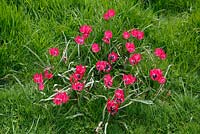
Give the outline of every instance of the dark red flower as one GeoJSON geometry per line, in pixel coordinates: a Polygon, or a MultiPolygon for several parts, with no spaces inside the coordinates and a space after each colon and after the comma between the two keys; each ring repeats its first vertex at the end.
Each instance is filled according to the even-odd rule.
{"type": "Polygon", "coordinates": [[[130,37],[130,33],[126,31],[124,32],[123,33],[123,38],[125,39],[129,39],[130,37]]]}
{"type": "Polygon", "coordinates": [[[154,52],[154,54],[162,60],[166,59],[167,56],[165,52],[162,48],[156,48],[154,52]]]}
{"type": "Polygon", "coordinates": [[[130,85],[136,82],[137,78],[131,75],[132,74],[125,75],[127,74],[124,74],[122,79],[123,79],[125,85],[130,85]]]}
{"type": "Polygon", "coordinates": [[[126,48],[129,53],[133,53],[135,51],[135,47],[134,43],[129,42],[128,41],[125,45],[126,48]]]}
{"type": "Polygon", "coordinates": [[[36,73],[35,75],[34,73],[33,79],[35,83],[43,83],[43,78],[42,74],[40,74],[36,73]]]}
{"type": "Polygon", "coordinates": [[[154,69],[150,70],[150,76],[152,80],[157,81],[163,77],[163,74],[161,69],[154,69]]]}
{"type": "Polygon", "coordinates": [[[76,36],[74,39],[77,44],[79,45],[83,45],[84,43],[85,38],[82,36],[76,36]]]}
{"type": "Polygon", "coordinates": [[[53,78],[53,74],[50,72],[49,74],[49,70],[45,70],[44,73],[44,77],[48,79],[49,79],[53,78]]]}
{"type": "Polygon", "coordinates": [[[108,56],[108,60],[112,62],[116,62],[117,61],[119,57],[117,53],[113,52],[111,52],[108,56]]]}
{"type": "Polygon", "coordinates": [[[93,43],[92,46],[92,52],[96,53],[100,51],[100,48],[98,44],[97,43],[93,43]]]}
{"type": "Polygon", "coordinates": [[[82,34],[88,34],[89,35],[92,31],[92,27],[88,25],[82,25],[79,30],[82,34]]]}
{"type": "Polygon", "coordinates": [[[59,54],[59,49],[57,48],[50,48],[49,50],[49,54],[52,56],[58,56],[59,54]]]}
{"type": "Polygon", "coordinates": [[[124,96],[124,90],[122,89],[117,89],[116,91],[115,89],[115,94],[114,98],[115,102],[117,102],[119,104],[123,103],[125,99],[124,96]]]}
{"type": "Polygon", "coordinates": [[[133,54],[129,59],[129,61],[131,65],[135,65],[139,63],[141,60],[141,54],[133,54]]]}
{"type": "Polygon", "coordinates": [[[76,73],[84,75],[84,74],[86,71],[86,66],[84,66],[80,64],[81,65],[77,65],[76,68],[76,73]]]}
{"type": "Polygon", "coordinates": [[[58,92],[54,97],[53,102],[55,103],[53,104],[60,105],[67,102],[68,101],[70,97],[68,96],[66,92],[58,92]]]}
{"type": "Polygon", "coordinates": [[[104,37],[108,39],[111,39],[112,37],[112,31],[108,30],[104,32],[104,37]]]}
{"type": "Polygon", "coordinates": [[[72,89],[78,91],[82,91],[84,87],[84,83],[78,82],[72,84],[72,89]]]}
{"type": "Polygon", "coordinates": [[[116,114],[118,111],[118,104],[113,100],[109,100],[108,98],[107,104],[107,108],[108,112],[112,115],[116,114]]]}
{"type": "Polygon", "coordinates": [[[109,9],[103,16],[104,20],[108,20],[115,16],[115,10],[111,9],[109,9]]]}
{"type": "Polygon", "coordinates": [[[110,44],[110,39],[105,37],[103,37],[102,40],[105,44],[110,44]]]}
{"type": "Polygon", "coordinates": [[[108,88],[112,87],[113,81],[112,76],[110,74],[106,74],[106,76],[105,74],[103,80],[104,78],[104,85],[108,88]]]}

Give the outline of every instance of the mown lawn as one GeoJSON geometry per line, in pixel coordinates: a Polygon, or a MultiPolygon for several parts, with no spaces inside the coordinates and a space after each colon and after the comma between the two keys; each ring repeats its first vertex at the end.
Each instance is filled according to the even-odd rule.
{"type": "MultiPolygon", "coordinates": [[[[14,133],[18,134],[29,133],[37,133],[41,134],[52,133],[95,133],[95,130],[102,118],[102,110],[106,102],[101,99],[95,99],[78,103],[72,101],[61,106],[56,106],[50,102],[39,102],[42,99],[49,97],[37,90],[32,78],[33,74],[43,69],[37,64],[41,62],[33,53],[37,54],[41,60],[46,61],[46,56],[48,53],[48,48],[56,46],[63,50],[67,41],[73,42],[73,38],[77,35],[79,26],[83,24],[90,24],[97,33],[106,28],[110,28],[115,29],[114,33],[119,36],[126,29],[137,27],[145,31],[145,38],[140,45],[147,45],[151,48],[161,47],[165,49],[168,56],[166,61],[160,66],[172,65],[167,76],[167,82],[165,86],[165,92],[156,100],[154,105],[147,105],[139,103],[135,103],[123,109],[115,116],[111,117],[107,130],[108,134],[139,133],[137,134],[154,133],[186,133],[190,134],[200,133],[200,68],[200,2],[191,0],[182,0],[172,1],[160,0],[156,1],[150,0],[113,0],[111,1],[105,0],[10,0],[0,0],[0,133],[14,133]],[[116,9],[117,15],[112,24],[106,24],[102,18],[102,14],[109,8],[116,9]],[[79,115],[73,117],[72,115],[79,115]]],[[[97,41],[101,41],[101,37],[94,35],[97,41]]],[[[75,44],[72,43],[68,49],[73,49],[75,44]]],[[[87,56],[87,51],[82,55],[87,56]]]]}

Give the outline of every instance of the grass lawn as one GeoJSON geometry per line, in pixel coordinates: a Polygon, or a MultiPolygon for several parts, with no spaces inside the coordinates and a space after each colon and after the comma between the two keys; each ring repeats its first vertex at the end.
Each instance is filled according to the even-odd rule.
{"type": "MultiPolygon", "coordinates": [[[[165,91],[158,98],[153,105],[147,105],[136,102],[129,106],[119,111],[116,116],[111,116],[108,123],[107,134],[120,134],[127,133],[136,134],[157,133],[200,134],[200,32],[200,1],[188,0],[156,0],[89,0],[0,0],[0,133],[8,133],[21,134],[28,133],[32,134],[65,133],[73,134],[82,133],[95,133],[95,130],[102,118],[102,111],[106,102],[101,98],[94,98],[87,102],[83,97],[81,102],[71,101],[61,106],[55,106],[51,101],[41,102],[41,99],[48,98],[48,94],[43,93],[37,90],[37,86],[33,83],[32,76],[43,69],[39,64],[48,64],[47,57],[48,53],[48,49],[55,46],[62,50],[66,48],[66,43],[70,40],[69,51],[70,59],[78,63],[83,60],[87,65],[87,60],[84,60],[89,53],[87,49],[81,50],[82,59],[78,59],[74,56],[77,52],[76,45],[72,39],[78,34],[78,29],[80,25],[87,24],[91,25],[95,33],[101,33],[106,29],[112,29],[116,37],[121,37],[123,31],[135,27],[144,30],[145,34],[145,39],[141,42],[135,43],[142,46],[148,46],[152,49],[162,47],[167,53],[167,59],[158,66],[164,68],[168,65],[172,65],[167,76],[167,82],[164,87],[165,91]],[[109,24],[102,19],[102,14],[110,8],[116,9],[116,16],[109,24]]],[[[94,38],[90,38],[87,45],[93,41],[101,42],[102,37],[98,35],[92,34],[94,38]]],[[[123,44],[126,42],[121,38],[117,38],[123,44]]],[[[61,72],[66,68],[60,67],[61,72]]],[[[91,61],[94,65],[96,61],[91,61]]],[[[47,87],[49,92],[51,87],[47,87]]],[[[98,132],[103,133],[103,129],[98,132]]],[[[101,90],[97,88],[97,92],[101,90]]]]}

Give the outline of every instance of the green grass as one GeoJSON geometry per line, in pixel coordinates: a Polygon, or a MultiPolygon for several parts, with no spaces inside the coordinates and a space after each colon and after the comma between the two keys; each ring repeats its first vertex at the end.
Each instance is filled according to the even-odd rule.
{"type": "MultiPolygon", "coordinates": [[[[71,0],[9,0],[0,0],[0,102],[0,133],[81,133],[95,133],[95,129],[102,118],[102,110],[105,104],[104,99],[94,99],[91,101],[83,101],[79,103],[72,101],[62,106],[55,106],[50,102],[38,102],[43,98],[48,98],[48,96],[41,93],[35,89],[35,85],[32,81],[32,76],[34,73],[43,70],[38,64],[42,63],[26,48],[28,47],[40,57],[47,66],[46,57],[49,47],[57,46],[61,49],[65,49],[65,36],[68,41],[78,34],[78,27],[82,24],[88,24],[92,25],[94,31],[91,38],[86,43],[90,43],[94,40],[100,42],[102,37],[103,31],[107,29],[116,29],[112,32],[121,38],[121,32],[129,29],[133,27],[137,27],[145,30],[145,39],[141,42],[136,42],[137,45],[147,45],[151,48],[162,47],[166,50],[168,57],[166,61],[161,63],[158,67],[165,68],[169,63],[173,65],[167,77],[168,81],[165,87],[165,92],[155,103],[155,105],[146,105],[138,103],[133,104],[120,111],[115,117],[111,117],[107,130],[109,134],[136,133],[190,133],[192,134],[200,132],[199,120],[200,102],[199,94],[200,80],[200,17],[200,2],[189,0],[167,1],[161,0],[155,1],[117,0],[112,1],[96,0],[79,0],[75,1],[71,0]],[[112,25],[101,20],[103,14],[108,8],[114,8],[118,15],[111,21],[112,25]],[[77,114],[84,115],[73,118],[67,118],[77,114]],[[168,90],[172,93],[170,97],[166,96],[168,90]]],[[[75,51],[72,55],[70,60],[74,60],[77,49],[74,49],[75,44],[72,40],[69,48],[69,52],[75,51]]],[[[81,53],[83,57],[90,54],[87,49],[83,47],[81,53]]],[[[117,38],[122,43],[124,43],[123,39],[117,38]]]]}

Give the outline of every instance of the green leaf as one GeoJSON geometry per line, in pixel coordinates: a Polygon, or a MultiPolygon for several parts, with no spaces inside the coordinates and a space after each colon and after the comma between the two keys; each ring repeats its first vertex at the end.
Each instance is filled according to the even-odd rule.
{"type": "Polygon", "coordinates": [[[142,103],[150,105],[154,104],[152,100],[141,100],[135,99],[131,99],[131,101],[139,102],[142,103]]]}

